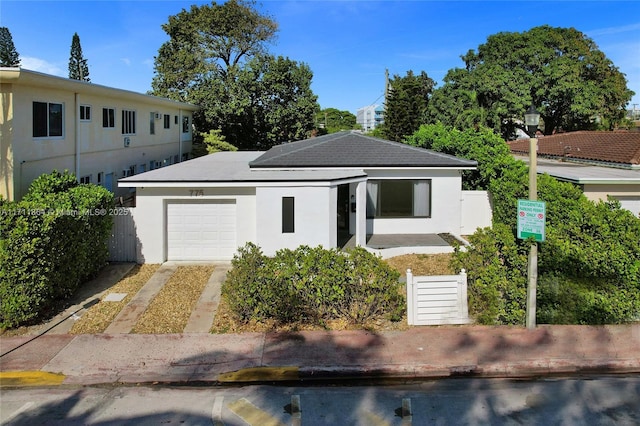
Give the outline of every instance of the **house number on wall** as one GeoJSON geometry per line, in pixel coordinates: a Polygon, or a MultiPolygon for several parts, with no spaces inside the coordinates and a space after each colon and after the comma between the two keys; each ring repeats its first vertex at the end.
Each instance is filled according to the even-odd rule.
{"type": "Polygon", "coordinates": [[[190,196],[193,197],[200,197],[204,196],[204,191],[201,189],[193,189],[188,191],[190,191],[190,196]]]}

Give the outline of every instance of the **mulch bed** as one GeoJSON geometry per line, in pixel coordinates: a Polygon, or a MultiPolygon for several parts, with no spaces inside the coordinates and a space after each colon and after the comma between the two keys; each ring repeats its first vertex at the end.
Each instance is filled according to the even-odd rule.
{"type": "Polygon", "coordinates": [[[160,265],[154,264],[146,264],[142,265],[136,265],[125,277],[112,287],[103,296],[100,302],[87,310],[76,322],[70,330],[70,334],[90,334],[103,333],[110,324],[122,309],[136,294],[156,271],[160,265]],[[108,302],[103,300],[111,293],[126,293],[126,297],[119,302],[108,302]]]}

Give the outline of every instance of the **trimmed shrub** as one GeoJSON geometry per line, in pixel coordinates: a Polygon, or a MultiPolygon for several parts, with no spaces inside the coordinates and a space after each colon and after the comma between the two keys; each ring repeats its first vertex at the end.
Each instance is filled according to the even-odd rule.
{"type": "Polygon", "coordinates": [[[465,267],[467,272],[469,301],[469,312],[480,324],[520,324],[524,323],[526,303],[527,269],[527,248],[517,242],[510,228],[501,224],[496,224],[491,228],[480,229],[469,238],[470,246],[463,251],[456,247],[452,261],[453,268],[458,271],[465,267]]]}
{"type": "Polygon", "coordinates": [[[35,320],[43,315],[58,302],[68,298],[80,284],[94,275],[105,265],[108,254],[107,241],[112,227],[112,217],[108,214],[113,205],[113,195],[104,188],[93,185],[78,185],[72,174],[55,172],[37,179],[21,202],[5,202],[0,205],[0,328],[13,327],[35,320]]]}
{"type": "Polygon", "coordinates": [[[241,321],[263,321],[270,319],[282,324],[300,322],[307,322],[321,325],[331,319],[346,319],[351,322],[361,324],[373,318],[387,317],[392,320],[400,320],[404,311],[405,302],[400,290],[399,273],[391,268],[379,258],[361,248],[354,249],[346,253],[333,249],[329,250],[318,247],[301,246],[294,250],[287,249],[279,250],[273,258],[267,258],[255,244],[249,243],[239,250],[232,262],[232,267],[223,286],[223,292],[232,310],[241,321]]]}
{"type": "Polygon", "coordinates": [[[640,304],[640,292],[628,289],[603,279],[570,278],[554,273],[542,275],[538,282],[538,300],[537,321],[541,323],[562,324],[584,324],[595,325],[621,323],[640,320],[638,315],[640,304]]]}

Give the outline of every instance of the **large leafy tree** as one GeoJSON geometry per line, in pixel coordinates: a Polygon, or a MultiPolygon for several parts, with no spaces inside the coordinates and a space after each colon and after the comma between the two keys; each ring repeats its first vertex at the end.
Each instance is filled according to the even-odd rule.
{"type": "Polygon", "coordinates": [[[524,111],[532,104],[541,112],[545,135],[560,130],[568,131],[594,128],[604,123],[611,129],[624,118],[625,108],[634,93],[628,89],[625,76],[598,48],[595,42],[576,29],[541,26],[522,33],[503,32],[490,36],[484,44],[462,56],[466,68],[451,69],[444,78],[445,85],[436,90],[429,108],[428,122],[441,121],[453,126],[486,125],[501,133],[506,139],[511,136],[516,128],[523,128],[522,121],[524,111]]]}
{"type": "Polygon", "coordinates": [[[163,28],[171,39],[162,45],[155,60],[155,74],[152,84],[153,94],[200,105],[202,109],[195,116],[195,124],[202,131],[219,129],[228,142],[242,149],[265,149],[277,143],[304,138],[313,126],[313,114],[317,108],[316,99],[310,88],[312,73],[308,66],[283,57],[275,57],[267,53],[267,45],[274,41],[278,24],[256,10],[252,1],[230,0],[222,4],[194,6],[170,18],[163,28]]]}
{"type": "Polygon", "coordinates": [[[90,81],[87,60],[84,58],[80,42],[79,34],[75,33],[73,34],[69,62],[69,78],[72,79],[89,82],[90,81]]]}
{"type": "Polygon", "coordinates": [[[158,55],[155,59],[155,74],[152,84],[155,93],[188,101],[192,90],[209,79],[225,77],[242,63],[258,55],[265,53],[267,44],[275,40],[277,29],[277,23],[267,16],[260,14],[254,7],[256,2],[240,0],[230,0],[224,3],[198,6],[192,5],[190,10],[183,10],[176,15],[170,16],[168,22],[161,26],[171,39],[160,47],[158,55]]]}
{"type": "Polygon", "coordinates": [[[228,142],[242,150],[265,149],[280,143],[304,139],[314,127],[314,114],[317,109],[317,98],[311,90],[312,72],[306,64],[297,62],[288,58],[262,55],[253,59],[241,67],[231,67],[223,78],[219,76],[205,81],[202,86],[202,90],[198,90],[196,102],[202,107],[200,125],[206,128],[219,128],[228,142]]]}
{"type": "Polygon", "coordinates": [[[325,108],[318,112],[315,117],[316,125],[320,130],[321,128],[323,134],[339,132],[345,130],[358,129],[362,128],[356,122],[357,119],[355,115],[348,111],[344,110],[339,110],[335,108],[325,108]]]}
{"type": "Polygon", "coordinates": [[[0,27],[0,66],[5,67],[20,67],[20,62],[19,55],[14,45],[11,33],[7,27],[0,27]]]}
{"type": "Polygon", "coordinates": [[[413,134],[425,120],[425,115],[429,102],[429,98],[434,87],[435,83],[423,70],[419,75],[415,75],[412,71],[408,71],[406,76],[402,77],[396,74],[390,82],[390,88],[385,105],[385,111],[384,124],[382,128],[383,135],[388,139],[396,141],[402,141],[404,137],[413,134]]]}

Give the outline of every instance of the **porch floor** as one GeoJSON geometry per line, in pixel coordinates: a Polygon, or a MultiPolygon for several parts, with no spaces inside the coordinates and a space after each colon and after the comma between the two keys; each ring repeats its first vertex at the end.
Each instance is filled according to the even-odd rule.
{"type": "MultiPolygon", "coordinates": [[[[366,247],[373,249],[383,249],[405,247],[446,247],[451,246],[444,239],[437,234],[369,234],[366,239],[366,247]]],[[[355,248],[355,235],[354,235],[341,245],[342,249],[355,248]]]]}

